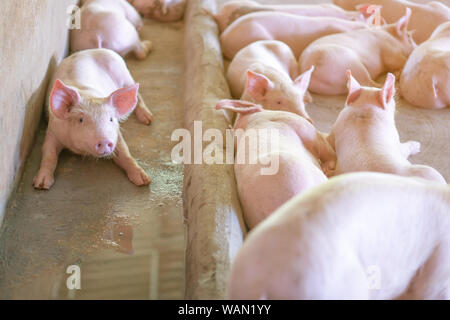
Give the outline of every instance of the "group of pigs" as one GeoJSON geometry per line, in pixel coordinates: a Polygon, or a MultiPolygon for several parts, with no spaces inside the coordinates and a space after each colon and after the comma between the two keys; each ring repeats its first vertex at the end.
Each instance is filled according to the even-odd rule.
{"type": "Polygon", "coordinates": [[[120,131],[119,122],[126,119],[134,110],[139,121],[148,125],[153,121],[153,116],[138,92],[139,86],[132,77],[123,58],[132,53],[141,60],[146,58],[152,48],[152,43],[148,40],[142,41],[139,34],[143,27],[143,22],[139,12],[145,17],[149,17],[160,21],[175,21],[183,17],[185,0],[100,0],[82,0],[80,28],[71,30],[70,39],[71,50],[75,53],[64,59],[58,67],[50,83],[47,104],[49,122],[42,150],[42,159],[39,171],[33,180],[33,184],[36,189],[48,189],[54,184],[54,172],[56,168],[59,154],[65,148],[77,154],[99,158],[112,158],[116,164],[125,171],[130,181],[139,186],[147,185],[152,181],[131,155],[120,131]]]}
{"type": "MultiPolygon", "coordinates": [[[[272,175],[260,175],[264,158],[255,165],[235,164],[235,173],[246,222],[251,231],[234,262],[229,285],[230,298],[271,299],[371,298],[381,299],[404,298],[450,298],[450,190],[441,174],[429,166],[411,164],[406,158],[420,151],[420,144],[412,140],[401,144],[395,124],[395,73],[400,74],[400,93],[409,102],[419,107],[433,109],[450,106],[450,9],[437,1],[422,5],[403,0],[349,0],[334,0],[337,5],[287,5],[265,6],[252,1],[229,1],[214,17],[219,27],[223,52],[231,61],[227,76],[235,100],[221,100],[215,108],[238,112],[234,128],[243,130],[274,129],[279,133],[279,145],[275,151],[279,161],[278,171],[272,175]],[[305,109],[305,103],[312,99],[308,91],[324,95],[347,94],[346,103],[329,135],[319,132],[305,109]],[[374,79],[389,71],[383,86],[374,79]],[[375,274],[375,278],[368,276],[368,270],[375,274]]],[[[48,189],[52,186],[59,153],[66,147],[77,154],[112,158],[136,185],[149,185],[150,178],[131,155],[120,131],[119,122],[135,111],[139,122],[150,124],[154,117],[145,104],[123,58],[132,52],[139,59],[146,58],[152,47],[151,41],[141,41],[139,33],[143,26],[140,14],[162,21],[173,21],[182,17],[186,0],[83,0],[81,11],[81,29],[71,31],[71,49],[77,52],[62,61],[51,80],[48,101],[49,124],[42,150],[41,166],[32,183],[36,189],[48,189]]],[[[237,157],[248,159],[249,148],[238,148],[245,135],[238,139],[237,157]]]]}
{"type": "MultiPolygon", "coordinates": [[[[444,108],[450,104],[450,9],[441,3],[416,4],[405,0],[335,0],[336,5],[263,5],[248,0],[227,2],[215,15],[208,12],[217,22],[224,56],[231,61],[226,75],[234,100],[220,100],[215,108],[237,112],[234,130],[259,132],[263,129],[273,129],[279,132],[279,142],[276,148],[260,153],[257,164],[234,164],[239,196],[247,226],[252,229],[234,262],[229,283],[229,297],[243,299],[450,299],[450,189],[440,172],[428,166],[411,164],[407,159],[420,151],[420,143],[415,141],[401,143],[395,124],[395,74],[400,75],[400,94],[414,106],[431,109],[444,108]],[[325,95],[347,94],[346,102],[329,135],[319,132],[305,109],[305,102],[312,101],[308,91],[325,95]],[[264,175],[260,172],[271,155],[279,158],[279,169],[275,174],[264,175]],[[387,76],[383,86],[374,81],[385,72],[387,76]]],[[[240,147],[248,142],[245,134],[237,137],[236,158],[248,159],[253,147],[240,147]]],[[[272,143],[264,134],[258,133],[259,144],[272,143]]]]}

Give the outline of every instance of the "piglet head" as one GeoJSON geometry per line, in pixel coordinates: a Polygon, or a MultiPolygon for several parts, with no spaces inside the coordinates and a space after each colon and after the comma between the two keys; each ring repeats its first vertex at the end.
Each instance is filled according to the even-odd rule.
{"type": "Polygon", "coordinates": [[[388,25],[388,30],[394,37],[398,39],[402,48],[403,52],[407,56],[409,56],[413,50],[418,47],[413,38],[414,29],[413,31],[408,31],[408,26],[410,21],[411,15],[411,9],[406,7],[406,12],[404,16],[403,16],[394,24],[388,25]]]}
{"type": "Polygon", "coordinates": [[[107,157],[112,155],[116,146],[119,134],[119,121],[125,119],[134,109],[137,103],[138,84],[125,88],[120,89],[112,93],[109,97],[103,98],[94,97],[81,94],[77,89],[66,85],[60,79],[56,81],[50,96],[50,109],[54,116],[61,122],[65,128],[63,134],[67,135],[64,140],[67,141],[67,147],[76,153],[84,155],[91,155],[95,157],[107,157]]]}
{"type": "Polygon", "coordinates": [[[247,71],[247,78],[246,93],[252,98],[255,103],[262,105],[264,109],[271,110],[278,110],[291,112],[299,115],[311,121],[305,107],[305,97],[314,67],[310,67],[312,68],[305,72],[293,81],[283,78],[276,82],[272,81],[265,76],[254,72],[250,70],[247,71]]]}
{"type": "Polygon", "coordinates": [[[362,87],[352,75],[350,70],[347,70],[347,76],[348,80],[347,85],[349,91],[346,102],[346,106],[363,108],[362,107],[372,108],[376,107],[394,114],[395,108],[395,77],[392,73],[388,73],[384,84],[382,88],[362,87]]]}

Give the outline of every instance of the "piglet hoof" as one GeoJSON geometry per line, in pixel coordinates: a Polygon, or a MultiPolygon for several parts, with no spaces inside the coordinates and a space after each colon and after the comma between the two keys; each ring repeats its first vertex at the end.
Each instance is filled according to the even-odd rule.
{"type": "Polygon", "coordinates": [[[306,91],[306,92],[304,96],[304,102],[308,103],[312,103],[313,102],[313,98],[310,93],[311,92],[306,91]]]}
{"type": "Polygon", "coordinates": [[[408,149],[407,152],[408,155],[414,155],[420,153],[421,149],[421,143],[416,141],[409,141],[405,143],[406,148],[408,149]]]}
{"type": "Polygon", "coordinates": [[[323,171],[326,177],[329,178],[334,177],[336,174],[336,169],[324,169],[323,171]]]}
{"type": "Polygon", "coordinates": [[[146,40],[142,41],[142,44],[147,53],[147,54],[151,52],[153,48],[153,45],[151,41],[149,40],[146,40]]]}
{"type": "Polygon", "coordinates": [[[146,125],[150,125],[153,121],[154,120],[153,115],[146,107],[139,107],[137,108],[136,109],[136,115],[139,121],[144,124],[146,125]]]}
{"type": "Polygon", "coordinates": [[[334,161],[329,161],[322,165],[322,170],[327,177],[331,177],[334,176],[336,169],[336,162],[334,161]]]}
{"type": "Polygon", "coordinates": [[[402,70],[397,70],[392,72],[394,75],[396,79],[400,79],[402,72],[402,70]]]}
{"type": "Polygon", "coordinates": [[[421,145],[420,142],[414,141],[412,141],[410,142],[411,146],[411,153],[412,155],[420,153],[421,149],[421,145]]]}
{"type": "Polygon", "coordinates": [[[34,177],[33,181],[33,185],[35,189],[42,190],[49,190],[50,188],[54,183],[54,179],[53,175],[47,172],[43,171],[39,171],[37,175],[34,177]]]}
{"type": "Polygon", "coordinates": [[[150,184],[151,180],[143,169],[139,167],[138,167],[128,172],[128,177],[131,182],[138,186],[145,186],[150,184]]]}
{"type": "Polygon", "coordinates": [[[135,52],[137,59],[142,60],[144,60],[148,55],[152,49],[152,42],[148,40],[144,40],[146,41],[141,41],[138,48],[135,51],[135,52]]]}

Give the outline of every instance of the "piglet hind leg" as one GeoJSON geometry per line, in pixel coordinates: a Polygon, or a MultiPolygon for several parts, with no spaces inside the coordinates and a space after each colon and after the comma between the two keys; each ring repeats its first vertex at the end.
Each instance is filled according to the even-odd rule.
{"type": "Polygon", "coordinates": [[[33,184],[34,188],[42,190],[48,190],[53,185],[54,181],[54,172],[56,168],[58,160],[59,155],[63,147],[50,132],[47,132],[45,140],[43,145],[42,152],[42,158],[39,171],[33,180],[33,184]]]}
{"type": "Polygon", "coordinates": [[[446,181],[444,177],[435,169],[431,167],[424,165],[411,165],[408,169],[406,174],[404,175],[407,176],[416,177],[424,179],[430,181],[442,184],[446,184],[446,181]]]}
{"type": "Polygon", "coordinates": [[[122,2],[121,4],[123,8],[126,17],[128,21],[130,21],[135,27],[138,32],[138,33],[142,32],[144,25],[141,17],[137,11],[130,3],[126,2],[122,2]]]}
{"type": "Polygon", "coordinates": [[[115,152],[114,162],[126,172],[129,179],[133,183],[138,186],[144,186],[150,184],[151,180],[146,173],[137,163],[130,153],[127,145],[120,132],[115,152]]]}
{"type": "Polygon", "coordinates": [[[138,103],[135,110],[136,115],[139,121],[144,124],[149,125],[152,123],[154,118],[152,113],[148,108],[141,95],[139,93],[138,98],[138,103]]]}
{"type": "Polygon", "coordinates": [[[447,300],[450,299],[450,273],[449,262],[450,264],[449,245],[446,243],[440,243],[434,250],[428,260],[417,272],[416,276],[412,279],[410,287],[406,292],[399,297],[399,299],[414,299],[418,300],[431,299],[435,300],[438,299],[443,299],[447,300]]]}

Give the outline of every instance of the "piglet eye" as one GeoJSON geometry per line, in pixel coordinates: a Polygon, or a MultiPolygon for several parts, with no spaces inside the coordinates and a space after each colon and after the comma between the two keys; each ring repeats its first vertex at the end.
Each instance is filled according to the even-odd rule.
{"type": "Polygon", "coordinates": [[[113,118],[111,116],[110,121],[113,122],[113,118]]]}
{"type": "Polygon", "coordinates": [[[83,123],[84,119],[81,117],[79,120],[80,123],[83,123]]]}

